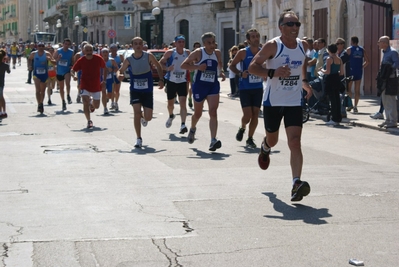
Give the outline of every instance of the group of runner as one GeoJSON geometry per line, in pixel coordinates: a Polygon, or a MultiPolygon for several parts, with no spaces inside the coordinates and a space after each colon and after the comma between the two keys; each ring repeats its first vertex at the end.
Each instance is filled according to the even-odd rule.
{"type": "MultiPolygon", "coordinates": [[[[219,103],[220,84],[218,78],[225,81],[221,52],[217,48],[215,33],[209,32],[202,35],[202,46],[191,52],[185,48],[185,38],[182,34],[175,37],[175,48],[169,49],[159,61],[150,53],[145,51],[143,39],[137,36],[132,39],[133,54],[124,59],[116,55],[116,46],[110,46],[111,56],[109,49],[102,49],[101,56],[93,53],[93,46],[87,43],[81,43],[82,51],[75,55],[69,47],[72,41],[64,39],[63,46],[53,53],[44,50],[44,44],[39,43],[37,51],[32,52],[29,58],[29,68],[33,70],[38,106],[38,112],[43,113],[43,102],[51,64],[56,67],[56,78],[59,84],[63,110],[67,110],[64,95],[64,82],[67,88],[67,101],[71,104],[70,89],[70,77],[77,78],[79,91],[78,98],[82,98],[88,128],[93,128],[93,123],[90,118],[90,113],[99,107],[101,98],[106,112],[107,99],[117,99],[112,88],[125,78],[124,73],[128,70],[130,77],[130,101],[134,114],[134,126],[137,137],[135,147],[140,149],[143,144],[141,126],[145,127],[152,118],[153,112],[153,90],[154,84],[151,67],[155,66],[159,76],[159,89],[163,88],[166,83],[169,115],[165,126],[170,128],[174,119],[173,108],[174,98],[178,95],[181,105],[180,115],[181,119],[180,134],[188,133],[187,142],[191,144],[195,141],[198,120],[202,117],[204,102],[207,101],[210,120],[209,125],[211,140],[209,150],[214,151],[222,147],[222,143],[217,138],[218,123],[217,114],[219,103]],[[185,124],[187,116],[186,104],[187,90],[187,71],[194,72],[191,80],[194,111],[189,129],[185,124]],[[167,75],[163,79],[163,70],[167,71],[167,75]]],[[[291,201],[299,201],[311,191],[308,183],[300,179],[303,161],[301,147],[302,119],[302,89],[307,91],[306,99],[312,96],[312,91],[306,79],[306,52],[308,48],[307,42],[298,38],[299,30],[301,25],[295,12],[288,11],[281,14],[278,22],[281,35],[269,41],[260,48],[259,43],[259,32],[255,29],[250,29],[246,36],[249,45],[238,52],[230,67],[240,78],[240,98],[243,114],[236,138],[240,142],[249,123],[247,145],[252,148],[256,147],[253,137],[258,121],[259,110],[262,104],[264,108],[264,121],[266,135],[263,140],[257,162],[262,170],[269,168],[271,148],[277,144],[281,122],[284,118],[285,129],[291,154],[290,159],[293,181],[291,201]],[[262,88],[262,79],[267,79],[265,89],[262,88]],[[235,67],[240,63],[240,71],[235,67]]]]}

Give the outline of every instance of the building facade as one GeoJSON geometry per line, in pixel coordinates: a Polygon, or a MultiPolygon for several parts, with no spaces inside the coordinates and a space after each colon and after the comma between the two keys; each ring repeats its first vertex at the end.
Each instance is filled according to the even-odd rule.
{"type": "MultiPolygon", "coordinates": [[[[44,23],[48,21],[50,32],[57,32],[60,41],[67,36],[75,42],[86,40],[92,43],[111,43],[118,42],[122,44],[130,43],[131,39],[136,36],[141,36],[152,47],[158,47],[163,43],[169,44],[177,34],[185,34],[187,48],[191,48],[194,42],[201,41],[201,35],[206,32],[215,32],[218,47],[222,52],[224,64],[228,61],[228,50],[238,42],[244,42],[246,30],[254,27],[259,30],[262,43],[280,34],[277,22],[281,11],[290,10],[295,11],[302,23],[300,31],[300,37],[323,38],[329,43],[335,42],[337,37],[343,37],[350,46],[350,36],[357,36],[371,58],[372,64],[365,69],[365,78],[363,88],[365,94],[375,94],[374,83],[380,55],[376,55],[376,41],[379,35],[387,35],[392,36],[393,18],[399,8],[399,1],[383,0],[210,0],[206,1],[198,0],[50,0],[43,1],[25,0],[0,0],[0,7],[3,12],[3,28],[6,38],[11,36],[8,29],[13,33],[20,31],[27,34],[35,30],[37,24],[40,31],[44,28],[44,23]],[[6,13],[11,2],[16,4],[16,11],[20,2],[26,2],[29,16],[16,22],[6,13]],[[159,15],[152,15],[154,2],[158,2],[161,11],[159,15]]],[[[10,12],[15,10],[10,6],[10,12]]]]}

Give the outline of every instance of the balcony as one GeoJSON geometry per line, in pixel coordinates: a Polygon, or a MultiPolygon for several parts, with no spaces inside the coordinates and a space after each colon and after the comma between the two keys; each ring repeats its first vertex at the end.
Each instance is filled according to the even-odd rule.
{"type": "Polygon", "coordinates": [[[114,0],[112,4],[112,1],[108,1],[100,2],[101,1],[85,2],[81,3],[81,11],[82,15],[90,16],[97,15],[103,15],[119,13],[134,12],[136,7],[131,5],[127,5],[122,2],[122,0],[118,0],[116,1],[114,0]],[[107,3],[111,2],[111,4],[107,3]]]}
{"type": "Polygon", "coordinates": [[[42,20],[47,21],[49,22],[49,21],[62,15],[59,10],[58,8],[57,10],[57,5],[53,5],[51,8],[46,10],[44,14],[44,19],[42,20]]]}

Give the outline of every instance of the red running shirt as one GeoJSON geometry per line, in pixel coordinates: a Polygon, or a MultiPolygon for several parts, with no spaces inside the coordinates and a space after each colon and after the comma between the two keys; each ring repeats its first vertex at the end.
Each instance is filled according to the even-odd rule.
{"type": "Polygon", "coordinates": [[[105,62],[102,57],[96,54],[93,54],[93,58],[89,60],[84,56],[79,58],[73,66],[73,70],[76,72],[80,70],[82,71],[81,79],[80,84],[80,88],[86,90],[90,92],[98,92],[102,90],[101,87],[100,77],[101,75],[101,69],[105,67],[105,62]]]}

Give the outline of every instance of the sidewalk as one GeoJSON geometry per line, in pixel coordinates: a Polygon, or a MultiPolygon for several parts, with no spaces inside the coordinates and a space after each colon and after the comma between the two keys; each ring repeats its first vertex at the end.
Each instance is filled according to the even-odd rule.
{"type": "MultiPolygon", "coordinates": [[[[378,127],[378,124],[382,123],[385,120],[377,119],[373,119],[369,116],[375,114],[379,109],[380,98],[375,96],[371,96],[361,96],[358,104],[358,108],[359,112],[357,114],[353,113],[353,109],[351,112],[347,112],[347,118],[343,118],[341,124],[348,124],[353,126],[364,127],[391,133],[399,135],[399,128],[391,128],[387,129],[378,127]]],[[[325,122],[327,115],[321,115],[310,113],[311,118],[323,119],[325,122]]]]}
{"type": "MultiPolygon", "coordinates": [[[[342,119],[341,124],[348,124],[354,126],[360,127],[364,127],[377,130],[391,133],[399,136],[399,128],[391,128],[387,129],[378,127],[378,125],[384,121],[370,118],[370,115],[372,115],[379,110],[380,102],[380,97],[374,96],[366,95],[368,96],[361,96],[358,104],[358,108],[359,112],[355,115],[352,111],[347,113],[347,118],[342,119]]],[[[228,95],[230,93],[230,89],[228,79],[226,81],[221,83],[221,97],[230,98],[228,95]]],[[[310,113],[310,117],[316,119],[320,119],[326,122],[326,115],[322,115],[310,113]]],[[[238,100],[240,98],[235,98],[238,100]]]]}

